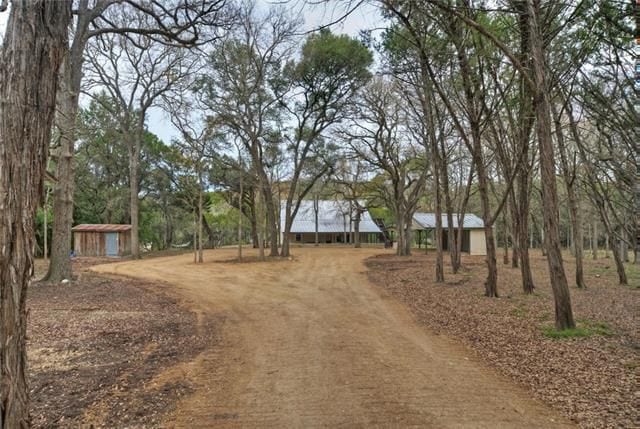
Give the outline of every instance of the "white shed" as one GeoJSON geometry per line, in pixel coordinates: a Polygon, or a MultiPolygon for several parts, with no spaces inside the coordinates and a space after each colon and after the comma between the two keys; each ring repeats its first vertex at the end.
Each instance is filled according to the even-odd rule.
{"type": "MultiPolygon", "coordinates": [[[[483,220],[474,214],[465,214],[463,220],[463,230],[462,251],[474,255],[486,255],[486,245],[483,220]]],[[[434,213],[415,213],[413,217],[413,229],[420,234],[429,234],[432,236],[436,226],[436,218],[434,213]]],[[[448,222],[447,215],[443,213],[442,217],[443,237],[443,248],[448,250],[448,232],[447,234],[448,222]]],[[[458,216],[454,214],[453,223],[454,228],[458,229],[458,216]]]]}

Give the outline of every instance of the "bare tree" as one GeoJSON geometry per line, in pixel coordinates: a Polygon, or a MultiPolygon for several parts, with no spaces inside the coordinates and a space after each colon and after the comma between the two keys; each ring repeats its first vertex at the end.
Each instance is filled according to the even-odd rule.
{"type": "Polygon", "coordinates": [[[394,82],[387,81],[383,78],[375,78],[361,97],[361,101],[358,105],[357,115],[340,131],[340,135],[345,139],[355,155],[381,174],[377,177],[371,180],[375,194],[392,210],[395,220],[398,240],[397,255],[410,255],[412,242],[412,229],[413,218],[428,175],[428,167],[426,163],[426,151],[423,133],[416,135],[415,130],[411,130],[410,115],[401,92],[394,82]]]}
{"type": "MultiPolygon", "coordinates": [[[[207,118],[195,112],[201,111],[197,105],[196,101],[191,95],[188,89],[195,74],[194,70],[184,70],[192,76],[183,75],[183,80],[179,87],[170,93],[165,93],[164,107],[169,114],[173,125],[179,132],[180,138],[172,143],[181,150],[183,156],[189,160],[195,175],[198,189],[197,194],[197,220],[196,224],[197,236],[197,263],[203,263],[203,236],[204,210],[205,174],[210,168],[211,159],[215,158],[215,153],[221,136],[216,133],[212,125],[207,122],[207,118]]],[[[196,63],[197,59],[187,69],[192,69],[196,63]]]]}
{"type": "Polygon", "coordinates": [[[62,69],[59,94],[56,102],[57,106],[56,127],[60,136],[58,145],[54,150],[56,180],[53,193],[53,224],[51,261],[45,280],[56,282],[72,277],[72,269],[69,254],[71,246],[71,230],[73,219],[74,171],[74,147],[77,133],[76,124],[85,60],[85,50],[88,42],[95,37],[107,34],[131,34],[142,35],[162,43],[184,46],[192,46],[215,38],[219,29],[227,26],[231,15],[226,0],[79,0],[73,10],[74,19],[71,24],[72,41],[62,69]],[[149,19],[134,20],[125,25],[111,18],[109,14],[137,14],[149,19]]]}
{"type": "Polygon", "coordinates": [[[337,165],[333,173],[334,179],[336,186],[336,194],[343,200],[349,202],[349,214],[350,220],[353,226],[353,237],[352,242],[355,248],[361,248],[360,233],[360,225],[362,216],[367,210],[367,202],[365,199],[367,189],[365,181],[367,177],[368,172],[362,160],[357,158],[351,159],[346,155],[337,165]]]}
{"type": "Polygon", "coordinates": [[[276,202],[269,171],[275,166],[271,164],[281,143],[279,110],[282,94],[276,87],[283,84],[279,78],[283,65],[288,61],[295,47],[295,35],[301,22],[281,8],[271,8],[265,16],[260,17],[254,4],[246,3],[241,12],[239,24],[209,56],[207,66],[207,73],[201,80],[202,95],[201,100],[220,127],[242,143],[251,160],[251,169],[255,172],[266,213],[270,245],[270,256],[278,256],[278,218],[279,206],[276,202]]]}
{"type": "MultiPolygon", "coordinates": [[[[197,60],[188,56],[178,48],[162,44],[144,36],[124,35],[113,33],[104,33],[92,40],[87,49],[86,58],[88,62],[86,93],[96,100],[119,121],[120,135],[128,149],[129,157],[130,213],[132,229],[131,248],[133,257],[137,259],[140,255],[139,230],[139,166],[142,141],[144,137],[146,116],[150,108],[159,104],[162,97],[178,84],[182,77],[191,73],[197,60]],[[97,96],[102,89],[108,93],[108,98],[97,96]]],[[[121,19],[120,27],[127,27],[131,20],[149,20],[149,16],[139,15],[132,15],[121,19]]]]}
{"type": "MultiPolygon", "coordinates": [[[[0,53],[0,325],[0,428],[24,428],[29,426],[29,391],[27,385],[26,350],[26,328],[27,323],[26,294],[33,272],[33,251],[35,243],[35,217],[37,208],[41,200],[57,90],[60,66],[68,48],[68,28],[71,18],[71,1],[13,0],[0,53]]],[[[7,9],[7,1],[0,2],[0,13],[7,9]]]]}
{"type": "Polygon", "coordinates": [[[371,78],[368,69],[373,60],[371,52],[358,41],[344,35],[333,35],[326,29],[319,33],[309,36],[302,47],[300,60],[289,65],[284,76],[287,80],[287,95],[282,98],[282,105],[293,123],[292,129],[285,134],[286,148],[285,155],[291,165],[285,202],[283,223],[281,256],[289,257],[290,229],[302,201],[314,185],[316,181],[329,172],[334,162],[335,148],[324,138],[327,131],[347,117],[357,91],[371,78]]]}

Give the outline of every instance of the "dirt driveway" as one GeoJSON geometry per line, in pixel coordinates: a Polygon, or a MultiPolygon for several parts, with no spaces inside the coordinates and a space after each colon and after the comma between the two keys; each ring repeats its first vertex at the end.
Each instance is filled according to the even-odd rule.
{"type": "Polygon", "coordinates": [[[203,317],[213,314],[224,319],[222,344],[201,354],[193,361],[168,369],[153,382],[164,383],[172,379],[189,379],[196,387],[195,393],[180,401],[166,423],[168,427],[418,427],[528,428],[572,427],[570,423],[544,405],[532,399],[528,393],[480,363],[462,346],[430,333],[417,325],[402,306],[368,282],[362,260],[381,249],[305,248],[293,249],[296,260],[288,261],[240,264],[228,262],[236,253],[230,249],[208,251],[205,255],[205,265],[195,265],[189,255],[126,262],[95,267],[96,271],[165,281],[175,286],[175,292],[203,317]]]}

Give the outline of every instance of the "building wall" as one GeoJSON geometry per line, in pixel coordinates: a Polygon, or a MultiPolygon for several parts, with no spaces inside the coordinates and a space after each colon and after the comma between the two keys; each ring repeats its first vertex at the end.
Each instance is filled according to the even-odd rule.
{"type": "MultiPolygon", "coordinates": [[[[106,232],[82,231],[73,231],[74,245],[74,252],[76,256],[88,256],[92,257],[101,256],[106,256],[106,232]]],[[[131,254],[131,248],[130,231],[126,231],[122,232],[117,232],[118,236],[118,256],[126,256],[131,254]]]]}
{"type": "MultiPolygon", "coordinates": [[[[319,244],[344,244],[345,240],[344,233],[318,233],[319,238],[318,240],[319,244]]],[[[299,233],[301,234],[291,233],[290,236],[290,242],[293,244],[315,244],[315,233],[299,233]]],[[[363,244],[378,244],[383,243],[379,233],[360,233],[360,242],[363,244]]],[[[346,233],[346,243],[352,243],[352,238],[350,233],[346,233]]]]}
{"type": "Polygon", "coordinates": [[[485,234],[483,229],[470,229],[470,255],[486,255],[486,245],[485,234]]]}

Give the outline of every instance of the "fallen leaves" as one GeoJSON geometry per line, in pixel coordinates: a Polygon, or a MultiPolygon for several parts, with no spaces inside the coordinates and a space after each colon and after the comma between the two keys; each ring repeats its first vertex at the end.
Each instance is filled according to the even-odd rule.
{"type": "MultiPolygon", "coordinates": [[[[211,321],[204,321],[199,331],[196,315],[186,310],[162,292],[163,285],[123,278],[111,279],[82,271],[79,263],[75,268],[80,275],[78,280],[65,285],[36,283],[30,288],[29,300],[28,351],[32,423],[34,427],[157,427],[166,413],[172,409],[177,399],[190,391],[191,387],[187,382],[173,383],[157,386],[150,383],[160,371],[179,362],[193,357],[215,338],[217,330],[211,321]]],[[[83,268],[93,264],[84,260],[83,268]]]]}
{"type": "MultiPolygon", "coordinates": [[[[463,256],[464,269],[456,275],[447,271],[445,284],[435,284],[435,254],[406,257],[382,255],[367,260],[370,280],[383,287],[410,308],[417,320],[436,332],[462,340],[490,365],[530,389],[535,396],[553,406],[578,423],[581,428],[634,427],[640,425],[640,394],[638,390],[640,371],[640,290],[617,285],[615,271],[606,268],[608,260],[585,260],[588,290],[571,289],[574,313],[579,326],[600,327],[600,334],[577,338],[548,339],[543,333],[543,327],[553,323],[553,298],[548,280],[546,260],[538,254],[532,255],[532,268],[536,287],[534,295],[524,295],[521,290],[520,270],[499,265],[499,291],[501,298],[487,298],[482,295],[486,271],[483,257],[463,256]]],[[[573,278],[571,260],[566,260],[567,276],[573,278]]]]}

